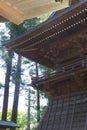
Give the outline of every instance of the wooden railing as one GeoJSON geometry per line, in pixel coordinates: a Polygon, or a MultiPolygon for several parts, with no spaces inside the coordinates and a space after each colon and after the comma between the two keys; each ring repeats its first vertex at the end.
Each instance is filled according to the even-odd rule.
{"type": "Polygon", "coordinates": [[[73,72],[77,70],[81,69],[85,67],[87,67],[87,58],[83,58],[85,59],[78,60],[75,62],[71,64],[67,65],[64,66],[60,68],[45,75],[39,75],[38,79],[37,77],[32,77],[32,82],[35,83],[39,82],[43,80],[45,80],[54,76],[63,75],[63,74],[73,72]]]}

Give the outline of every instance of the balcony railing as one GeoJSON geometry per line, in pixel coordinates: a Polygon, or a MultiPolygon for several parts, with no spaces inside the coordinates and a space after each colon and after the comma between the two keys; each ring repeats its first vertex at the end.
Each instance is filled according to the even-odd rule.
{"type": "Polygon", "coordinates": [[[39,75],[38,79],[37,77],[32,77],[32,82],[35,83],[39,82],[43,80],[45,80],[49,78],[51,78],[55,76],[59,76],[65,74],[65,73],[69,73],[73,72],[77,70],[79,70],[83,68],[87,67],[87,58],[83,58],[85,59],[78,60],[75,62],[71,64],[66,65],[62,67],[57,70],[56,70],[44,75],[39,75]]]}

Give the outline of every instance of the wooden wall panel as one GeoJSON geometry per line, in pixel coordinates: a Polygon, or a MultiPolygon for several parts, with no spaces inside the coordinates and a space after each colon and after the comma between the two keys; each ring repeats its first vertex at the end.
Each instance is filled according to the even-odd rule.
{"type": "Polygon", "coordinates": [[[79,130],[77,129],[82,130],[86,130],[87,126],[87,97],[87,92],[82,92],[78,93],[70,95],[57,97],[58,98],[53,98],[50,102],[46,112],[45,113],[44,117],[43,117],[39,126],[37,130],[79,130]]]}

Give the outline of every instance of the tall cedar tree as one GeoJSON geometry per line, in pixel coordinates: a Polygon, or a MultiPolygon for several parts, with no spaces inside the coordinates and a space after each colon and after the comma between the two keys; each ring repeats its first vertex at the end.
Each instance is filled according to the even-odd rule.
{"type": "MultiPolygon", "coordinates": [[[[41,121],[40,120],[40,94],[38,89],[37,91],[37,122],[41,121]]],[[[39,64],[35,63],[36,67],[36,78],[40,77],[39,76],[38,71],[38,65],[39,64]]]]}
{"type": "Polygon", "coordinates": [[[9,86],[11,73],[12,65],[12,52],[10,51],[8,51],[5,59],[7,60],[5,60],[6,62],[6,74],[5,79],[4,92],[4,99],[3,103],[2,116],[2,120],[6,120],[7,118],[7,114],[8,104],[9,90],[9,86]]]}
{"type": "MultiPolygon", "coordinates": [[[[21,84],[20,80],[21,82],[21,68],[22,56],[18,55],[17,68],[16,76],[15,81],[15,88],[14,99],[12,113],[12,119],[11,120],[16,123],[17,121],[18,105],[19,97],[19,96],[20,82],[21,84]]],[[[15,130],[15,128],[11,128],[11,130],[15,130]]]]}
{"type": "MultiPolygon", "coordinates": [[[[15,82],[15,88],[14,99],[12,112],[12,116],[11,120],[16,123],[17,121],[18,106],[19,97],[19,93],[21,81],[21,65],[22,57],[19,55],[18,54],[17,68],[15,82]]],[[[38,19],[36,18],[33,19],[28,21],[26,21],[24,25],[20,24],[22,25],[17,26],[13,24],[10,25],[11,35],[12,37],[16,37],[20,35],[25,32],[26,32],[27,28],[29,28],[36,25],[38,22],[37,23],[38,19]],[[29,25],[30,23],[30,27],[29,25]]],[[[11,128],[11,130],[15,130],[17,128],[11,128]]]]}
{"type": "MultiPolygon", "coordinates": [[[[8,56],[10,60],[7,59],[6,61],[6,65],[7,69],[6,72],[5,85],[4,98],[3,107],[2,116],[2,120],[6,120],[7,118],[7,112],[8,104],[9,90],[9,86],[11,73],[12,65],[12,55],[13,55],[11,51],[8,51],[8,56]]],[[[7,26],[10,30],[10,38],[14,38],[22,34],[34,26],[38,25],[40,23],[40,19],[36,18],[33,19],[25,21],[25,23],[18,26],[14,24],[11,23],[7,24],[7,26]]],[[[14,99],[13,106],[12,117],[12,121],[16,122],[17,120],[17,111],[18,107],[19,91],[20,85],[21,69],[21,63],[22,57],[20,56],[18,56],[17,69],[16,77],[15,82],[15,88],[14,99]]],[[[11,130],[13,130],[12,128],[11,130]]]]}

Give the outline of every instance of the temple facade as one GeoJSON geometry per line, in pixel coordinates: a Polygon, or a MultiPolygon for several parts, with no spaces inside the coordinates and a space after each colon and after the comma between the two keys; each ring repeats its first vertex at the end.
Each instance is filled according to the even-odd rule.
{"type": "Polygon", "coordinates": [[[40,76],[38,79],[34,77],[32,79],[32,85],[34,88],[39,90],[45,93],[49,96],[50,96],[50,100],[49,105],[37,129],[38,130],[86,130],[87,128],[87,0],[84,0],[80,1],[74,1],[72,5],[70,7],[55,13],[54,16],[49,19],[48,20],[29,32],[23,35],[4,44],[7,48],[14,51],[19,54],[23,55],[25,57],[37,62],[50,68],[54,71],[45,76],[40,76]]]}

